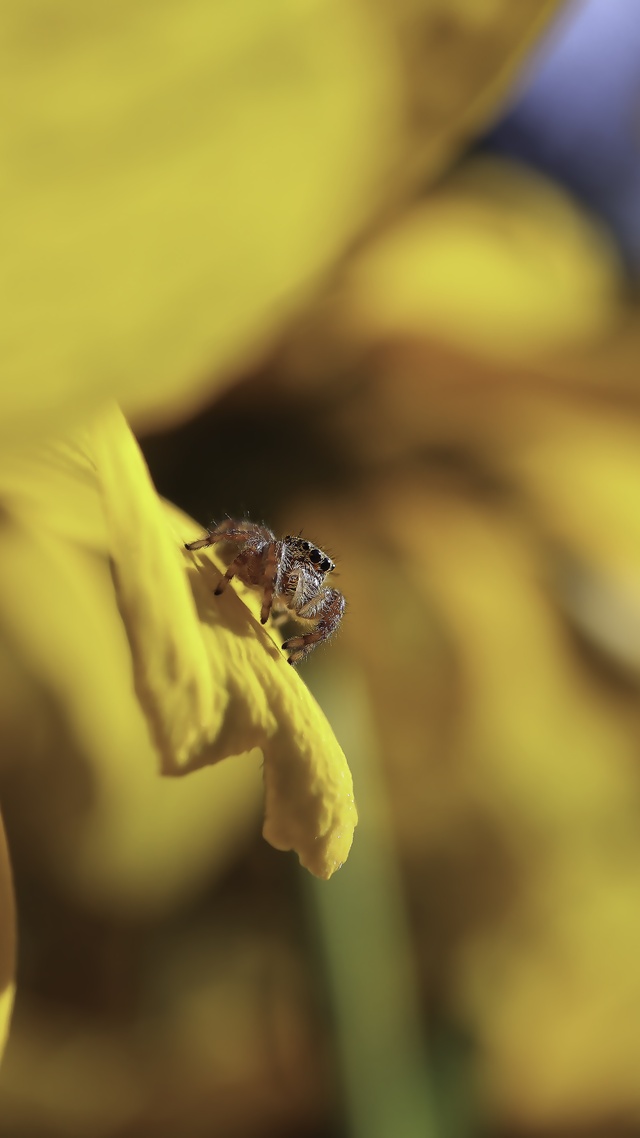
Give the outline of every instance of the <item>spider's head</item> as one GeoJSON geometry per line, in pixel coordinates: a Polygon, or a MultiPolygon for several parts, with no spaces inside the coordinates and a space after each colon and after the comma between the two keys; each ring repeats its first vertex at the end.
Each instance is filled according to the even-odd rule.
{"type": "Polygon", "coordinates": [[[298,537],[286,537],[284,542],[292,544],[296,551],[296,555],[299,560],[307,561],[317,570],[322,574],[332,572],[335,568],[333,561],[320,549],[308,541],[298,537]]]}

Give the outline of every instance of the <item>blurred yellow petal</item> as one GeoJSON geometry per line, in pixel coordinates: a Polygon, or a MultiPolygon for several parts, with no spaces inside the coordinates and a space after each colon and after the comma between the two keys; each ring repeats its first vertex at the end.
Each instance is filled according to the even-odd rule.
{"type": "Polygon", "coordinates": [[[304,298],[381,200],[383,177],[395,152],[400,110],[399,59],[375,12],[351,0],[274,0],[212,5],[205,0],[177,0],[158,6],[135,0],[122,7],[99,2],[88,7],[74,0],[14,0],[5,11],[5,48],[0,69],[5,103],[13,109],[2,119],[4,171],[1,211],[4,223],[2,304],[3,428],[11,433],[83,413],[112,396],[149,421],[188,413],[232,369],[255,357],[304,298]]]}
{"type": "Polygon", "coordinates": [[[540,176],[503,160],[483,158],[469,161],[375,241],[358,258],[346,279],[343,316],[346,334],[367,342],[433,337],[490,357],[520,358],[600,338],[620,320],[621,270],[613,245],[589,217],[581,213],[567,195],[540,176]]]}
{"type": "Polygon", "coordinates": [[[635,579],[640,571],[640,518],[637,508],[637,488],[640,478],[640,419],[625,405],[608,404],[596,396],[579,399],[570,393],[557,392],[551,399],[548,394],[530,392],[518,401],[506,400],[500,413],[502,441],[499,465],[515,480],[520,482],[540,522],[553,538],[582,556],[589,563],[635,579]]]}
{"type": "Polygon", "coordinates": [[[640,528],[636,489],[640,481],[640,422],[627,408],[593,399],[558,393],[553,399],[532,393],[508,410],[509,432],[501,451],[505,470],[518,481],[537,522],[548,541],[555,560],[553,576],[559,600],[584,632],[621,664],[640,672],[640,528]]]}
{"type": "Polygon", "coordinates": [[[516,5],[509,0],[386,0],[385,8],[399,38],[409,87],[408,120],[412,130],[407,161],[420,178],[419,185],[433,179],[495,115],[527,53],[555,14],[562,11],[564,0],[520,0],[516,5]]]}
{"type": "Polygon", "coordinates": [[[598,700],[598,679],[576,666],[574,648],[550,604],[538,569],[533,541],[519,520],[455,494],[405,493],[402,508],[391,513],[389,526],[429,604],[435,602],[454,640],[457,659],[465,684],[465,714],[460,718],[461,746],[474,748],[493,784],[490,793],[525,804],[531,824],[539,823],[560,833],[569,821],[589,826],[594,816],[608,808],[635,828],[635,812],[628,800],[628,772],[636,745],[628,730],[634,713],[627,718],[605,698],[598,700]],[[421,515],[423,524],[408,537],[407,518],[421,515]]]}
{"type": "Polygon", "coordinates": [[[478,808],[502,849],[501,866],[513,885],[496,914],[488,911],[456,948],[456,1012],[470,1018],[482,1047],[486,1094],[503,1119],[549,1124],[606,1116],[617,1106],[636,1109],[640,1100],[636,1076],[639,1051],[640,982],[637,965],[640,930],[637,901],[640,884],[640,836],[637,819],[637,760],[638,722],[635,701],[623,702],[580,657],[553,609],[539,571],[532,534],[508,509],[490,508],[462,495],[396,489],[386,524],[428,606],[435,604],[455,654],[461,698],[456,714],[457,792],[478,808]]]}
{"type": "Polygon", "coordinates": [[[0,69],[5,100],[13,112],[3,118],[4,177],[1,210],[5,226],[2,294],[3,426],[10,433],[62,427],[112,396],[146,425],[186,416],[234,372],[256,358],[313,293],[349,243],[387,204],[441,169],[494,109],[524,51],[558,5],[553,0],[445,5],[439,0],[380,5],[349,0],[274,1],[246,0],[231,6],[188,0],[150,7],[142,0],[117,8],[104,3],[87,8],[73,0],[13,0],[5,14],[6,46],[0,69]]]}
{"type": "Polygon", "coordinates": [[[517,471],[536,510],[519,512],[520,499],[471,482],[470,473],[412,462],[409,473],[389,472],[332,508],[310,505],[314,531],[331,517],[344,564],[351,619],[340,641],[364,661],[387,757],[389,789],[417,927],[424,923],[421,963],[453,1020],[468,1026],[477,1045],[475,1072],[480,1100],[504,1129],[577,1129],[620,1112],[636,1115],[639,1107],[640,937],[640,856],[637,691],[617,688],[585,657],[556,608],[547,577],[548,517],[555,541],[590,537],[588,549],[616,558],[632,572],[636,539],[628,487],[634,485],[634,422],[568,399],[554,420],[552,401],[532,398],[499,417],[489,441],[500,469],[517,471]],[[562,477],[565,449],[567,478],[555,504],[552,489],[562,477]],[[501,451],[498,442],[506,422],[515,427],[501,451]],[[626,545],[622,537],[625,511],[629,520],[626,545]],[[579,502],[582,465],[586,494],[579,502]],[[610,542],[604,503],[611,514],[610,542]],[[621,448],[614,455],[617,427],[621,448]]]}
{"type": "Polygon", "coordinates": [[[640,480],[640,422],[628,401],[542,382],[535,373],[517,372],[518,383],[499,369],[483,369],[462,358],[439,352],[430,363],[439,379],[434,387],[428,386],[415,361],[392,387],[388,376],[378,385],[368,407],[373,417],[383,415],[389,428],[386,444],[394,447],[412,445],[448,446],[475,457],[489,477],[515,490],[529,523],[537,529],[544,548],[549,582],[556,586],[556,597],[588,633],[622,662],[637,670],[640,665],[637,634],[640,620],[640,528],[635,489],[640,480]]]}
{"type": "Polygon", "coordinates": [[[11,870],[3,823],[0,817],[0,1059],[4,1051],[12,1013],[15,987],[16,945],[15,908],[11,870]]]}
{"type": "Polygon", "coordinates": [[[558,610],[547,573],[556,548],[576,549],[586,565],[616,566],[633,574],[638,544],[629,487],[637,484],[634,418],[576,398],[550,399],[548,393],[519,400],[509,391],[494,416],[465,407],[460,426],[473,419],[502,476],[509,471],[525,498],[473,482],[468,471],[413,462],[409,471],[381,477],[332,513],[344,557],[351,618],[342,640],[365,661],[386,752],[391,796],[418,924],[425,922],[420,958],[455,1020],[468,1025],[478,1046],[475,1070],[479,1099],[498,1124],[520,1130],[585,1127],[620,1114],[636,1116],[640,1102],[637,1073],[640,1050],[640,975],[638,971],[640,864],[637,691],[618,687],[581,650],[558,610]],[[370,617],[382,595],[389,601],[373,623],[370,617]]]}
{"type": "Polygon", "coordinates": [[[476,938],[465,955],[462,994],[481,1026],[483,1049],[478,1072],[485,1102],[504,1119],[531,1127],[593,1128],[594,1121],[622,1115],[637,1116],[640,1106],[640,1087],[637,1076],[640,1053],[640,922],[637,901],[640,884],[640,842],[625,828],[623,837],[610,831],[608,844],[571,850],[572,839],[547,861],[539,850],[540,863],[512,916],[492,933],[476,938]]]}

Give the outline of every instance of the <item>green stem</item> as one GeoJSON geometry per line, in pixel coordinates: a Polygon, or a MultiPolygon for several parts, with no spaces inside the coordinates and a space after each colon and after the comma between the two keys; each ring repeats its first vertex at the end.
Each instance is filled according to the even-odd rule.
{"type": "Polygon", "coordinates": [[[386,801],[385,788],[370,702],[364,680],[354,671],[340,671],[334,667],[314,671],[312,687],[335,731],[353,770],[360,821],[348,863],[327,883],[314,880],[311,886],[320,924],[329,987],[334,1010],[350,1138],[440,1138],[435,1118],[414,963],[398,863],[386,801]]]}

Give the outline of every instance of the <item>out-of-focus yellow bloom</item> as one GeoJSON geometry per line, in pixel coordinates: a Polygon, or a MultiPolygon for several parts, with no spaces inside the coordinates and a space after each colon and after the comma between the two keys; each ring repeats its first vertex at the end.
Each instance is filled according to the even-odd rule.
{"type": "Polygon", "coordinates": [[[380,204],[382,178],[397,147],[401,108],[399,60],[384,39],[384,25],[363,5],[335,0],[299,4],[284,0],[215,4],[194,0],[151,7],[142,0],[117,9],[105,2],[88,8],[74,0],[39,3],[19,0],[5,11],[5,52],[0,70],[9,114],[4,116],[3,243],[3,429],[33,432],[35,423],[78,414],[114,395],[130,416],[144,412],[147,422],[187,416],[226,372],[254,358],[327,271],[353,233],[380,204]]]}
{"type": "Polygon", "coordinates": [[[345,306],[341,310],[346,335],[366,341],[431,336],[487,356],[521,361],[527,352],[541,353],[557,347],[596,341],[620,320],[620,265],[609,240],[585,217],[578,212],[566,194],[534,174],[507,163],[485,158],[468,163],[404,216],[354,263],[345,283],[345,306]]]}
{"type": "MultiPolygon", "coordinates": [[[[265,837],[278,848],[295,850],[311,872],[328,878],[348,853],[356,818],[351,781],[344,757],[317,706],[250,611],[252,597],[211,598],[216,572],[211,555],[193,558],[181,548],[198,527],[155,495],[133,438],[112,398],[139,424],[160,424],[186,417],[233,374],[258,358],[289,317],[304,305],[345,248],[386,207],[444,164],[493,106],[524,44],[556,5],[545,0],[446,3],[430,0],[388,6],[339,0],[211,5],[208,0],[87,6],[75,0],[14,0],[4,12],[6,53],[0,71],[10,113],[3,117],[3,249],[0,428],[6,444],[0,462],[0,706],[6,743],[1,788],[10,808],[20,798],[34,808],[19,815],[11,840],[41,873],[100,911],[161,912],[195,889],[250,825],[258,792],[253,751],[263,751],[266,798],[265,837]],[[239,758],[215,773],[203,768],[232,754],[239,758]],[[157,778],[158,761],[166,775],[192,774],[179,782],[157,778]]],[[[0,962],[12,960],[13,921],[8,891],[0,890],[0,907],[7,915],[0,962]]]]}
{"type": "Polygon", "coordinates": [[[336,651],[351,652],[366,676],[386,759],[389,790],[428,992],[469,1030],[477,1048],[476,1073],[480,1100],[499,1126],[523,1131],[607,1127],[609,1119],[639,1117],[640,893],[639,750],[640,614],[640,418],[637,400],[638,308],[612,246],[585,214],[543,180],[501,161],[472,160],[353,260],[319,318],[321,329],[291,351],[297,374],[336,388],[331,438],[356,475],[350,495],[305,504],[310,529],[334,534],[351,611],[336,651]],[[345,361],[365,380],[339,401],[345,361]]]}
{"type": "Polygon", "coordinates": [[[528,41],[557,6],[554,0],[452,4],[436,0],[384,5],[341,0],[274,0],[212,5],[205,0],[184,0],[157,7],[135,0],[122,9],[102,2],[88,9],[76,0],[13,0],[5,10],[4,52],[0,66],[3,100],[12,109],[1,122],[4,172],[0,212],[4,225],[1,291],[3,384],[1,431],[31,434],[37,425],[48,431],[114,396],[137,422],[158,423],[185,417],[232,373],[256,359],[288,318],[306,304],[348,243],[390,201],[438,170],[490,113],[528,41]]]}
{"type": "Polygon", "coordinates": [[[13,1005],[15,985],[15,963],[16,947],[15,924],[15,907],[9,857],[3,825],[0,819],[0,1055],[5,1049],[13,1005]]]}

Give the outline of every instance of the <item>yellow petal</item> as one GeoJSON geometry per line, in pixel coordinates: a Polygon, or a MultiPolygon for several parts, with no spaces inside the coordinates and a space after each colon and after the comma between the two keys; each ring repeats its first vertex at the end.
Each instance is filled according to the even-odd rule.
{"type": "MultiPolygon", "coordinates": [[[[156,743],[167,762],[182,765],[192,750],[219,733],[226,701],[220,674],[209,666],[184,565],[183,551],[165,523],[163,506],[155,491],[140,450],[119,409],[110,404],[88,429],[84,451],[78,456],[93,465],[96,496],[94,507],[104,515],[120,611],[130,640],[138,692],[152,723],[156,743]]],[[[250,748],[238,746],[238,752],[250,748]]]]}
{"type": "Polygon", "coordinates": [[[515,5],[508,0],[402,0],[386,0],[384,7],[401,44],[409,89],[408,118],[413,130],[406,159],[421,178],[421,184],[434,179],[456,155],[467,148],[469,140],[488,124],[499,108],[514,79],[514,74],[534,41],[563,4],[562,0],[525,0],[515,5]]]}
{"type": "MultiPolygon", "coordinates": [[[[640,879],[640,837],[637,818],[637,698],[624,699],[580,655],[553,607],[540,576],[531,535],[508,508],[491,508],[464,495],[403,490],[397,486],[387,524],[426,606],[435,608],[455,661],[458,698],[452,741],[458,793],[470,806],[494,844],[499,883],[492,902],[481,904],[457,949],[456,1001],[482,1043],[484,1087],[495,1111],[532,1127],[610,1116],[615,1109],[637,1109],[640,1036],[635,1026],[640,1002],[637,962],[640,928],[636,901],[640,879]]],[[[479,868],[475,888],[486,886],[486,866],[479,868]]]]}
{"type": "MultiPolygon", "coordinates": [[[[263,752],[266,805],[264,835],[277,849],[295,849],[303,865],[319,877],[328,877],[346,860],[357,820],[351,776],[344,755],[316,701],[258,621],[259,598],[243,590],[243,600],[231,588],[220,598],[213,596],[220,575],[208,550],[191,556],[190,578],[209,658],[222,672],[222,681],[228,703],[225,722],[210,752],[204,752],[204,760],[213,762],[236,749],[228,736],[231,725],[245,747],[260,746],[263,752]]],[[[193,523],[173,507],[173,528],[183,541],[194,537],[193,523]]],[[[188,769],[204,761],[197,754],[188,763],[188,769]]]]}
{"type": "Polygon", "coordinates": [[[527,355],[596,340],[620,320],[621,270],[612,242],[563,192],[542,177],[505,161],[484,158],[470,161],[365,250],[347,277],[343,318],[348,334],[367,341],[434,337],[489,357],[523,358],[527,355]]]}
{"type": "Polygon", "coordinates": [[[326,272],[380,208],[441,170],[492,112],[529,43],[558,5],[554,0],[459,1],[453,7],[431,0],[400,5],[346,0],[274,0],[212,5],[204,0],[170,0],[149,17],[144,0],[121,6],[94,3],[90,10],[75,0],[12,0],[5,8],[5,52],[0,64],[5,104],[13,108],[1,123],[4,159],[2,323],[2,423],[7,432],[57,429],[113,396],[146,424],[184,416],[269,344],[285,322],[313,295],[326,272]]]}
{"type": "Polygon", "coordinates": [[[119,412],[112,408],[100,422],[93,447],[108,523],[120,607],[129,633],[142,701],[156,724],[156,736],[169,770],[175,773],[259,746],[264,749],[266,798],[265,837],[281,849],[295,848],[308,868],[325,877],[343,862],[350,847],[355,819],[351,778],[343,756],[313,698],[242,601],[232,593],[220,599],[213,596],[217,575],[209,552],[196,558],[182,548],[198,529],[192,521],[169,507],[171,528],[166,523],[140,453],[119,412]],[[197,621],[183,561],[190,566],[189,579],[201,624],[197,621]],[[125,496],[121,488],[127,483],[138,492],[125,496]]]}
{"type": "MultiPolygon", "coordinates": [[[[350,619],[343,638],[364,663],[387,758],[389,789],[416,909],[429,915],[419,948],[439,976],[438,960],[444,960],[452,1015],[470,1025],[479,1045],[476,1068],[479,1095],[503,1128],[526,1132],[592,1126],[617,1114],[636,1115],[640,1101],[637,1073],[640,1056],[640,951],[637,686],[617,687],[583,654],[569,632],[539,567],[546,550],[547,519],[555,539],[571,539],[583,553],[634,571],[639,547],[631,487],[638,483],[636,425],[631,417],[574,399],[559,404],[548,399],[528,400],[521,412],[494,424],[493,446],[512,472],[517,471],[536,506],[534,516],[518,514],[518,499],[463,488],[440,471],[438,488],[419,477],[429,466],[411,465],[411,475],[390,475],[332,508],[332,521],[349,576],[350,619]],[[511,422],[514,429],[500,452],[500,428],[511,422]]],[[[322,517],[312,503],[313,532],[322,532],[322,517]]]]}
{"type": "Polygon", "coordinates": [[[3,822],[0,817],[0,1058],[3,1054],[7,1039],[13,1006],[15,987],[16,942],[15,911],[11,870],[3,822]]]}
{"type": "MultiPolygon", "coordinates": [[[[0,487],[7,516],[0,569],[0,627],[24,668],[61,709],[74,746],[88,762],[109,805],[99,827],[84,819],[94,838],[93,857],[79,862],[76,877],[90,876],[111,840],[116,841],[118,808],[126,798],[126,765],[141,762],[145,776],[132,775],[131,801],[141,801],[145,782],[161,759],[164,772],[178,775],[261,746],[264,752],[267,807],[265,834],[279,848],[296,848],[304,865],[326,877],[346,858],[355,822],[351,779],[341,750],[307,689],[266,632],[232,589],[224,599],[212,595],[219,574],[209,556],[196,560],[182,545],[200,531],[198,525],[158,499],[136,443],[119,411],[111,405],[75,440],[31,449],[41,459],[24,479],[26,456],[6,457],[0,470],[0,487]],[[86,509],[86,544],[82,541],[83,516],[74,511],[86,509]],[[81,490],[72,491],[74,471],[81,490]]],[[[68,827],[56,855],[66,867],[72,859],[77,828],[68,827]]],[[[125,842],[116,863],[123,868],[136,843],[125,842]]],[[[193,807],[194,792],[175,791],[187,811],[193,807]]],[[[207,822],[204,810],[199,809],[199,827],[207,822]]],[[[206,778],[206,785],[214,795],[216,782],[206,778]]],[[[141,879],[150,866],[139,862],[141,879]]],[[[134,826],[134,811],[124,812],[134,826]]],[[[55,793],[64,801],[64,786],[55,793]]]]}
{"type": "Polygon", "coordinates": [[[145,0],[86,6],[70,0],[13,0],[4,11],[3,102],[13,110],[2,118],[4,168],[1,214],[4,222],[2,304],[2,427],[12,433],[84,413],[113,395],[148,420],[186,414],[235,368],[255,357],[303,299],[377,205],[395,142],[401,99],[393,43],[374,14],[352,0],[282,0],[213,4],[205,0],[173,0],[149,11],[145,0]]]}
{"type": "MultiPolygon", "coordinates": [[[[606,843],[578,844],[572,832],[548,859],[540,849],[533,851],[538,861],[524,894],[502,927],[477,938],[464,954],[465,975],[461,994],[481,1028],[482,1050],[477,1076],[491,1110],[503,1118],[524,1122],[524,1129],[592,1128],[601,1119],[606,1133],[612,1115],[638,1115],[640,1092],[637,1075],[640,1058],[640,978],[637,965],[640,941],[637,899],[640,886],[640,844],[625,827],[621,835],[614,822],[606,843]]],[[[629,781],[629,795],[634,793],[634,782],[629,781]]]]}

